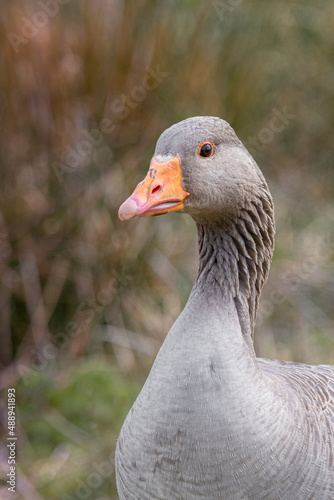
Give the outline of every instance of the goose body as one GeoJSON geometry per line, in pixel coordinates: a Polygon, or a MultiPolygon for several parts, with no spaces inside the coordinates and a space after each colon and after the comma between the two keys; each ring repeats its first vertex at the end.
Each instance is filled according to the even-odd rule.
{"type": "Polygon", "coordinates": [[[259,294],[268,274],[274,243],[274,219],[272,198],[260,169],[226,122],[216,117],[195,117],[176,124],[161,135],[147,176],[120,209],[119,216],[123,219],[180,211],[191,214],[198,227],[200,260],[198,276],[185,308],[170,330],[158,354],[145,384],[123,424],[116,448],[116,471],[119,499],[154,499],[293,500],[334,500],[334,366],[314,366],[256,358],[253,346],[253,333],[259,294]]]}

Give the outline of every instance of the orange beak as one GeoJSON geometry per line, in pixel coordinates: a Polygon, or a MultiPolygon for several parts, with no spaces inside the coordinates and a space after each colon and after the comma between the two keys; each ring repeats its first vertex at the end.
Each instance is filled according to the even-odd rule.
{"type": "Polygon", "coordinates": [[[142,217],[163,214],[182,210],[184,207],[184,201],[190,195],[183,187],[180,161],[176,156],[165,162],[160,162],[155,158],[152,159],[149,170],[145,178],[136,188],[133,193],[120,207],[118,214],[121,220],[129,220],[136,217],[142,217]]]}

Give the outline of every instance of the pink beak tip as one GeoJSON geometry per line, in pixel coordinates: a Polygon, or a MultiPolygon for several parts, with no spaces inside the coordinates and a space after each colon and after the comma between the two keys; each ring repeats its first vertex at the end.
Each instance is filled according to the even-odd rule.
{"type": "Polygon", "coordinates": [[[137,213],[138,208],[136,203],[133,199],[129,198],[120,206],[118,213],[119,219],[123,221],[124,220],[129,220],[137,216],[138,212],[137,213]]]}

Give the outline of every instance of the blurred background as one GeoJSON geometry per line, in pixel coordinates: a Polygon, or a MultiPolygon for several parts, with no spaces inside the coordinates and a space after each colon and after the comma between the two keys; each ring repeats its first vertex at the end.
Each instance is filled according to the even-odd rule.
{"type": "Polygon", "coordinates": [[[113,458],[117,435],[124,419],[144,381],[166,333],[183,308],[197,272],[197,238],[193,220],[179,214],[120,223],[116,210],[146,173],[158,137],[169,125],[193,115],[215,115],[226,119],[252,153],[266,176],[276,204],[277,243],[269,281],[263,292],[256,333],[257,355],[316,364],[334,364],[334,202],[333,136],[334,128],[334,12],[331,1],[191,0],[100,0],[95,2],[84,0],[1,1],[0,102],[1,191],[0,204],[0,377],[1,398],[0,498],[37,500],[116,499],[113,458]],[[16,388],[19,480],[15,494],[7,491],[7,388],[16,388]]]}

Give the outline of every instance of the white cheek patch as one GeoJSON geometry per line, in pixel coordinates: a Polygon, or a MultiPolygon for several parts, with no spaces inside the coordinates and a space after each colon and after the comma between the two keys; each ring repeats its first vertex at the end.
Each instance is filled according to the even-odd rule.
{"type": "Polygon", "coordinates": [[[156,158],[157,161],[162,162],[166,162],[178,156],[177,154],[173,155],[164,155],[158,154],[153,157],[156,158]]]}

